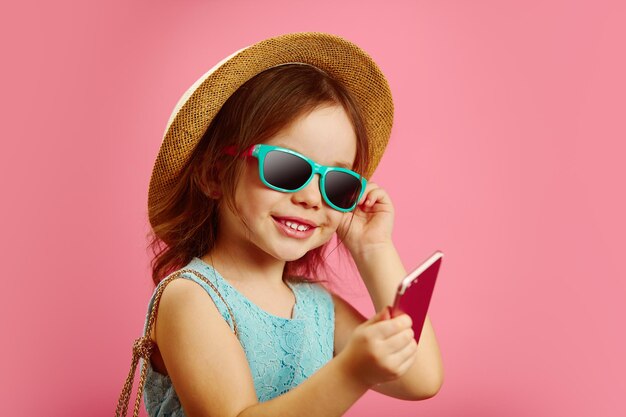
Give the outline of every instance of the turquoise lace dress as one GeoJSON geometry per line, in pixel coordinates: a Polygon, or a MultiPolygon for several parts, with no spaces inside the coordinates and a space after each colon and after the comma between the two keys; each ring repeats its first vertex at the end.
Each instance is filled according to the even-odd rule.
{"type": "MultiPolygon", "coordinates": [[[[334,334],[334,304],[331,296],[325,288],[315,283],[287,283],[295,294],[296,300],[292,318],[288,319],[269,314],[256,305],[231,285],[214,268],[195,256],[184,269],[193,269],[200,273],[213,283],[230,306],[238,326],[239,338],[246,355],[252,373],[255,390],[259,402],[264,402],[282,394],[297,386],[333,358],[334,334]]],[[[185,415],[173,386],[170,378],[153,369],[150,362],[142,360],[143,366],[147,366],[148,370],[143,396],[145,406],[150,417],[181,417],[185,415]]],[[[196,282],[204,288],[213,299],[224,320],[233,328],[232,320],[224,303],[209,285],[191,273],[182,274],[182,277],[196,282]]],[[[150,301],[144,327],[145,331],[158,286],[154,291],[150,301]]]]}

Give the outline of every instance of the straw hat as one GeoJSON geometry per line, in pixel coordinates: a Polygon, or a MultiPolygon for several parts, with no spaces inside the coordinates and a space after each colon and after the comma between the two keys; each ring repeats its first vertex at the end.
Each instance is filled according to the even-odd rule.
{"type": "Polygon", "coordinates": [[[150,180],[148,196],[148,213],[151,224],[155,204],[167,196],[177,179],[179,173],[208,127],[213,118],[231,95],[248,80],[266,69],[286,63],[304,63],[318,67],[343,84],[351,93],[362,111],[369,140],[371,166],[365,177],[370,178],[381,158],[389,139],[393,120],[393,104],[390,89],[384,75],[370,56],[356,45],[338,36],[323,33],[306,32],[283,35],[267,39],[240,50],[225,58],[196,81],[181,97],[170,116],[150,180]]]}

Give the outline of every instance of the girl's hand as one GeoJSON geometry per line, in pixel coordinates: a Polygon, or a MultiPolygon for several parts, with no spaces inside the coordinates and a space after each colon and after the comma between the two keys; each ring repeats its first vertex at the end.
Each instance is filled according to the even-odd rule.
{"type": "Polygon", "coordinates": [[[406,313],[390,319],[389,307],[386,307],[372,317],[355,328],[347,344],[341,352],[337,355],[344,367],[345,371],[356,379],[368,386],[372,386],[399,378],[411,367],[415,360],[417,348],[417,344],[414,338],[411,319],[406,313]]]}
{"type": "Polygon", "coordinates": [[[390,243],[393,226],[394,210],[391,200],[386,192],[375,183],[369,182],[361,199],[353,212],[344,213],[340,224],[337,230],[338,237],[342,240],[353,256],[358,253],[362,253],[370,248],[383,244],[390,243]]]}

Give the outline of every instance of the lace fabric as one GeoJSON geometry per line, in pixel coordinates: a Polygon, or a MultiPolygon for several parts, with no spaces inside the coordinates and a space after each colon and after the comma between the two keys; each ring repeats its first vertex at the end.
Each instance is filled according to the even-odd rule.
{"type": "MultiPolygon", "coordinates": [[[[334,342],[334,306],[331,295],[318,283],[288,283],[296,298],[296,302],[291,319],[275,316],[263,310],[247,298],[229,283],[213,268],[195,256],[185,268],[198,271],[214,284],[233,312],[238,328],[240,342],[243,348],[251,370],[258,401],[263,402],[287,392],[301,383],[332,359],[334,342]]],[[[150,417],[181,417],[185,415],[170,378],[153,369],[149,361],[143,361],[148,370],[143,396],[145,406],[150,417]]],[[[233,328],[233,322],[224,303],[210,286],[192,274],[185,274],[181,276],[196,282],[204,288],[212,298],[225,321],[233,328]]],[[[150,312],[158,286],[154,291],[148,307],[144,333],[146,329],[150,312]]]]}

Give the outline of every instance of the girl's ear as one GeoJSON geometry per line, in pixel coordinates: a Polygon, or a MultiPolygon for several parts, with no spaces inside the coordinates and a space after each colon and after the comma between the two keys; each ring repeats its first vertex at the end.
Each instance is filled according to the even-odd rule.
{"type": "Polygon", "coordinates": [[[222,189],[219,181],[213,178],[209,178],[211,179],[206,179],[203,188],[205,195],[211,199],[217,199],[221,198],[222,194],[222,189]]]}
{"type": "Polygon", "coordinates": [[[211,189],[207,194],[208,197],[212,199],[216,199],[216,200],[221,198],[222,194],[221,190],[215,189],[211,189]]]}
{"type": "Polygon", "coordinates": [[[214,169],[210,171],[212,172],[205,171],[200,180],[202,183],[201,185],[203,193],[210,199],[218,199],[222,197],[221,177],[219,169],[214,169]]]}

